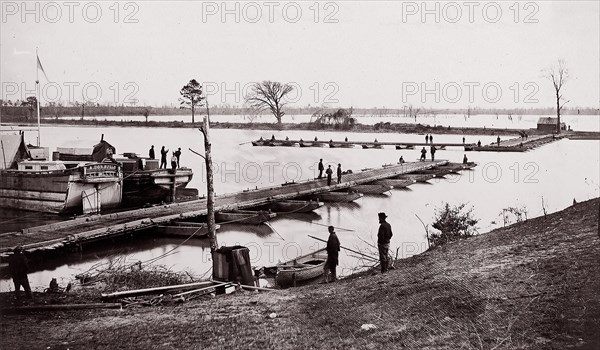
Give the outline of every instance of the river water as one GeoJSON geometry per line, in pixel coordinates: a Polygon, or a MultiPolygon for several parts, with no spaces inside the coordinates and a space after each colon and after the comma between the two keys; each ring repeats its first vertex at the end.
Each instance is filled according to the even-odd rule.
{"type": "MultiPolygon", "coordinates": [[[[528,152],[518,153],[467,152],[468,159],[479,163],[478,167],[461,175],[410,186],[408,190],[394,190],[383,196],[366,196],[351,204],[326,204],[311,214],[298,214],[278,217],[265,226],[224,225],[218,232],[217,237],[220,245],[240,244],[249,247],[253,266],[268,266],[325,246],[307,235],[327,238],[326,225],[334,225],[343,246],[375,255],[377,251],[369,246],[375,244],[378,225],[377,212],[386,212],[394,233],[390,249],[401,258],[424,252],[427,247],[425,230],[419,218],[430,225],[437,209],[447,202],[453,205],[464,203],[473,208],[480,234],[504,225],[501,210],[510,207],[526,208],[529,218],[561,210],[572,204],[573,200],[582,201],[600,196],[600,148],[597,141],[561,140],[528,152]]],[[[270,132],[265,131],[211,129],[215,169],[215,189],[217,195],[255,187],[276,186],[286,181],[314,178],[317,161],[323,157],[325,164],[342,164],[343,169],[357,170],[397,162],[401,154],[406,161],[417,161],[420,150],[398,150],[387,148],[378,150],[282,147],[254,147],[248,142],[260,137],[269,138],[274,134],[276,138],[336,140],[394,141],[421,142],[425,135],[406,134],[303,131],[270,132]]],[[[191,240],[181,245],[183,239],[140,238],[112,246],[90,249],[54,263],[53,267],[31,273],[30,280],[35,290],[42,290],[54,276],[63,286],[78,273],[85,271],[95,264],[117,258],[129,261],[145,261],[169,253],[157,262],[175,271],[186,270],[196,274],[206,273],[211,267],[209,248],[206,240],[191,240]]],[[[188,187],[198,188],[201,195],[206,193],[204,161],[188,149],[203,153],[202,133],[194,129],[159,128],[75,127],[41,127],[42,144],[53,150],[57,147],[91,146],[100,140],[101,135],[117,149],[117,153],[134,152],[146,156],[151,144],[158,149],[163,145],[172,151],[182,148],[181,165],[194,169],[195,175],[188,187]]],[[[12,231],[29,223],[39,224],[57,219],[38,213],[14,212],[0,209],[3,232],[12,231]]],[[[340,275],[348,274],[365,263],[342,250],[338,270],[340,275]]],[[[437,151],[436,158],[460,163],[465,153],[460,147],[437,151]]],[[[462,142],[462,135],[434,135],[434,142],[462,142]]],[[[466,135],[466,142],[492,143],[497,137],[466,135]]],[[[11,282],[0,279],[0,291],[12,290],[11,282]]],[[[35,143],[36,132],[26,132],[26,142],[35,143]]]]}

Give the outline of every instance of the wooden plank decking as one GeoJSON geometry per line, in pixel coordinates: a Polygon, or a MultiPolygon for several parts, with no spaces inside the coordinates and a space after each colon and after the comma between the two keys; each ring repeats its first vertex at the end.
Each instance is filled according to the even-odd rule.
{"type": "MultiPolygon", "coordinates": [[[[127,211],[105,215],[98,215],[25,229],[21,232],[4,234],[0,235],[0,256],[4,256],[16,246],[21,245],[28,251],[51,249],[120,235],[177,219],[201,216],[207,213],[205,199],[127,211]]],[[[401,165],[394,165],[343,175],[341,184],[334,184],[327,186],[326,179],[314,180],[228,194],[215,197],[215,211],[222,211],[247,208],[268,203],[274,201],[288,199],[317,193],[350,188],[350,187],[413,172],[427,169],[446,164],[446,160],[439,160],[434,162],[428,161],[423,162],[405,163],[401,165]]]]}
{"type": "Polygon", "coordinates": [[[344,141],[346,140],[338,141],[324,141],[320,140],[316,141],[312,140],[275,140],[275,144],[271,144],[272,140],[263,140],[263,144],[253,144],[254,146],[271,147],[290,147],[289,145],[299,145],[301,141],[306,144],[318,144],[322,146],[328,146],[332,143],[337,147],[342,144],[347,145],[353,145],[360,146],[364,145],[369,146],[423,146],[427,147],[433,145],[437,147],[455,147],[474,146],[474,144],[454,143],[442,143],[436,142],[432,143],[414,142],[388,141],[380,141],[376,142],[372,141],[344,141]],[[277,144],[278,143],[287,143],[288,145],[277,144]]]}

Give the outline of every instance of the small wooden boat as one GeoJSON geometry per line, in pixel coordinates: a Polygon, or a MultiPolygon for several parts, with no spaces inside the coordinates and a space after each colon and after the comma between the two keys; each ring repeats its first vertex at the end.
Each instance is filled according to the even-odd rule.
{"type": "Polygon", "coordinates": [[[300,147],[324,147],[324,144],[321,142],[304,141],[300,141],[299,144],[300,147]]]}
{"type": "Polygon", "coordinates": [[[374,184],[381,184],[385,185],[390,186],[396,189],[400,188],[404,188],[415,183],[415,181],[411,179],[382,179],[384,180],[379,180],[374,182],[374,184]]]}
{"type": "Polygon", "coordinates": [[[398,150],[405,149],[414,149],[414,145],[398,144],[396,146],[395,144],[395,148],[398,150]]]}
{"type": "Polygon", "coordinates": [[[391,186],[384,184],[362,184],[364,185],[359,185],[351,187],[350,190],[365,194],[382,194],[391,190],[392,188],[391,186]]]}
{"type": "Polygon", "coordinates": [[[429,180],[433,179],[435,176],[432,174],[405,174],[397,176],[396,175],[395,179],[412,180],[416,182],[426,182],[429,180]]]}
{"type": "Polygon", "coordinates": [[[287,140],[273,140],[267,145],[270,146],[279,146],[292,147],[294,144],[294,142],[287,140]]]}
{"type": "Polygon", "coordinates": [[[283,200],[281,201],[276,201],[263,205],[258,206],[253,208],[260,210],[265,210],[277,213],[306,213],[311,212],[316,209],[322,206],[324,203],[314,200],[310,200],[306,201],[302,200],[283,200]]]}
{"type": "Polygon", "coordinates": [[[354,146],[354,144],[346,142],[330,142],[329,145],[330,148],[353,148],[354,146]]]}
{"type": "MultiPolygon", "coordinates": [[[[167,224],[161,225],[156,225],[156,232],[159,234],[169,236],[178,236],[189,237],[193,235],[194,238],[202,238],[208,235],[208,229],[206,223],[191,222],[183,221],[174,221],[167,224]]],[[[220,227],[220,225],[216,225],[215,229],[218,230],[220,227]]]]}
{"type": "Polygon", "coordinates": [[[261,139],[255,141],[251,141],[251,142],[253,146],[268,146],[270,145],[270,141],[261,139]]]}
{"type": "Polygon", "coordinates": [[[364,149],[382,149],[383,147],[383,145],[377,144],[363,144],[362,147],[364,149]]]}
{"type": "Polygon", "coordinates": [[[351,192],[326,192],[320,193],[313,195],[319,200],[326,202],[346,203],[351,202],[363,197],[363,193],[351,192]]]}
{"type": "Polygon", "coordinates": [[[215,213],[215,220],[221,223],[251,224],[256,225],[261,224],[271,219],[276,217],[276,213],[272,213],[265,211],[258,211],[238,210],[234,210],[236,211],[221,212],[215,213]]]}
{"type": "Polygon", "coordinates": [[[302,213],[311,212],[316,209],[322,206],[323,204],[322,202],[310,200],[309,201],[293,200],[284,200],[282,201],[274,202],[269,204],[269,208],[274,212],[289,213],[302,213]]]}
{"type": "Polygon", "coordinates": [[[311,280],[323,275],[324,273],[324,268],[327,258],[326,248],[298,257],[292,260],[277,265],[276,283],[283,288],[293,286],[299,282],[311,280]]]}

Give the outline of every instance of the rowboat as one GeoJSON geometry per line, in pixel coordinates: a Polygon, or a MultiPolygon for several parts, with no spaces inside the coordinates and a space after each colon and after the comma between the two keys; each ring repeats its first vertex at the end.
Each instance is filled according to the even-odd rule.
{"type": "Polygon", "coordinates": [[[405,149],[414,149],[414,145],[398,144],[396,146],[395,144],[395,148],[398,150],[405,149]]]}
{"type": "Polygon", "coordinates": [[[294,285],[299,282],[311,280],[323,275],[324,273],[324,268],[327,258],[326,248],[324,248],[277,265],[276,284],[282,287],[289,287],[294,285]]]}
{"type": "Polygon", "coordinates": [[[249,224],[258,225],[270,220],[270,219],[275,218],[277,214],[264,211],[262,211],[234,210],[236,211],[232,211],[222,212],[215,213],[215,220],[222,223],[228,223],[249,224]]]}
{"type": "Polygon", "coordinates": [[[324,147],[324,144],[321,142],[304,141],[300,141],[299,144],[300,147],[324,147]]]}
{"type": "Polygon", "coordinates": [[[383,147],[383,145],[375,144],[363,144],[362,147],[364,149],[382,149],[383,147]]]}
{"type": "Polygon", "coordinates": [[[350,190],[365,194],[382,194],[391,190],[392,188],[391,186],[384,184],[362,184],[364,185],[359,185],[351,187],[350,190]]]}
{"type": "Polygon", "coordinates": [[[353,148],[354,146],[354,144],[346,142],[330,142],[329,145],[330,148],[353,148]]]}
{"type": "Polygon", "coordinates": [[[362,197],[363,195],[362,193],[352,192],[325,192],[323,193],[319,193],[314,195],[317,199],[325,202],[336,202],[340,203],[351,202],[356,200],[362,197]]]}
{"type": "MultiPolygon", "coordinates": [[[[208,229],[206,223],[191,222],[183,221],[173,221],[168,224],[156,226],[156,231],[158,234],[170,236],[178,236],[189,237],[193,235],[194,238],[202,238],[208,235],[208,229]]],[[[215,230],[219,229],[221,225],[216,225],[215,230]]]]}
{"type": "Polygon", "coordinates": [[[270,145],[270,141],[259,139],[260,140],[252,141],[251,142],[254,147],[255,146],[268,146],[270,145]]]}
{"type": "Polygon", "coordinates": [[[396,176],[395,179],[410,180],[412,180],[416,182],[426,182],[434,178],[434,174],[404,174],[402,175],[396,176]]]}
{"type": "Polygon", "coordinates": [[[400,188],[404,188],[414,183],[415,181],[411,179],[381,179],[383,180],[378,180],[373,183],[376,184],[381,184],[385,185],[390,186],[396,189],[400,188]]]}
{"type": "Polygon", "coordinates": [[[267,145],[270,146],[279,146],[292,147],[294,144],[294,142],[287,140],[273,140],[267,145]]]}
{"type": "Polygon", "coordinates": [[[105,209],[117,208],[121,203],[122,198],[123,178],[122,169],[119,164],[112,162],[101,163],[92,161],[82,162],[49,161],[49,148],[42,148],[30,149],[25,143],[23,134],[17,135],[1,134],[0,139],[1,146],[0,154],[0,207],[62,214],[67,213],[97,213],[105,209]]]}
{"type": "Polygon", "coordinates": [[[301,200],[285,200],[281,201],[273,202],[267,205],[269,209],[273,212],[280,213],[302,213],[311,212],[316,209],[322,206],[324,204],[316,200],[303,201],[301,200]]]}

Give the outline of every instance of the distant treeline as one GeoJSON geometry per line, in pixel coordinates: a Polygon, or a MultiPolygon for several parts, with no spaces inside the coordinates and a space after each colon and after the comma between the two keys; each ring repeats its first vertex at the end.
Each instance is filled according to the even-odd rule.
{"type": "MultiPolygon", "coordinates": [[[[41,117],[59,117],[113,116],[148,116],[149,121],[155,115],[191,115],[190,110],[171,107],[118,106],[78,106],[41,106],[41,117]]],[[[489,109],[483,108],[459,109],[410,109],[366,108],[353,108],[353,116],[393,116],[404,117],[446,115],[452,114],[461,115],[555,115],[555,108],[550,107],[546,108],[489,109]]],[[[246,116],[261,115],[268,115],[268,111],[260,113],[249,108],[224,106],[210,107],[211,115],[242,115],[246,116]]],[[[21,117],[25,120],[36,117],[35,109],[28,106],[0,106],[0,112],[2,116],[21,117]]],[[[339,108],[303,107],[289,107],[285,109],[287,115],[307,115],[327,113],[334,113],[339,108]]],[[[561,114],[566,115],[600,115],[600,110],[592,108],[565,108],[561,114]]],[[[205,109],[200,109],[195,113],[200,116],[206,113],[205,109]]]]}

